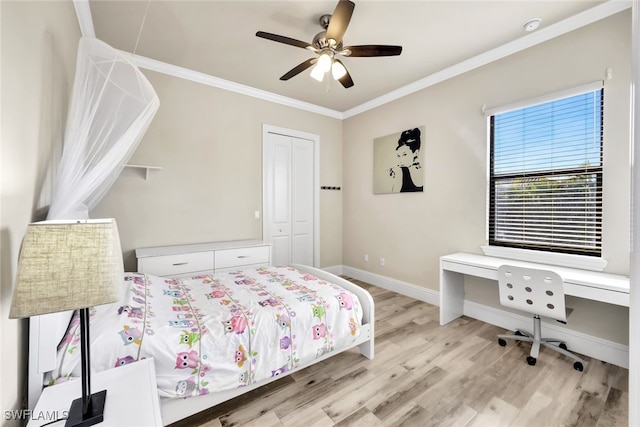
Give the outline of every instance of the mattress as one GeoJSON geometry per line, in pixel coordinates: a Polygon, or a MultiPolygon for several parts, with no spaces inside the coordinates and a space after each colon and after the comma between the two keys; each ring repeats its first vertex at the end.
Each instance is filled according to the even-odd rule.
{"type": "MultiPolygon", "coordinates": [[[[182,279],[165,278],[136,273],[125,273],[123,297],[116,303],[90,309],[90,328],[91,370],[97,372],[152,357],[155,363],[159,396],[171,398],[197,396],[244,386],[279,375],[308,363],[330,351],[351,346],[359,336],[362,322],[362,306],[355,295],[341,287],[291,267],[267,267],[182,279]]],[[[54,372],[53,383],[80,376],[80,337],[79,318],[75,314],[58,349],[58,367],[54,372]]]]}

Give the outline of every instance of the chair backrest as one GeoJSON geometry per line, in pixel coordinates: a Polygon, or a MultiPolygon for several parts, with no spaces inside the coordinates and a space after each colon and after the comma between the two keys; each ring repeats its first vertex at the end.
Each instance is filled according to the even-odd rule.
{"type": "Polygon", "coordinates": [[[562,278],[556,272],[545,270],[519,267],[510,265],[503,265],[498,268],[498,277],[501,305],[566,322],[565,298],[562,278]]]}

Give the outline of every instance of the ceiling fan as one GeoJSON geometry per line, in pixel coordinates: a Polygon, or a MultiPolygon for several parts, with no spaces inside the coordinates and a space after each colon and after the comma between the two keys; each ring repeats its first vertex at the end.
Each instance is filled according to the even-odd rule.
{"type": "Polygon", "coordinates": [[[365,57],[396,56],[401,54],[402,46],[384,45],[371,45],[343,46],[342,39],[352,16],[355,5],[351,0],[340,0],[337,5],[332,15],[322,15],[319,20],[320,25],[325,29],[316,35],[310,44],[296,39],[261,31],[256,32],[256,36],[281,43],[310,50],[317,54],[317,58],[311,58],[298,65],[280,77],[280,80],[288,80],[315,64],[315,66],[311,72],[311,76],[320,82],[330,70],[334,79],[339,81],[346,88],[352,87],[354,83],[349,73],[341,60],[337,56],[365,57]]]}

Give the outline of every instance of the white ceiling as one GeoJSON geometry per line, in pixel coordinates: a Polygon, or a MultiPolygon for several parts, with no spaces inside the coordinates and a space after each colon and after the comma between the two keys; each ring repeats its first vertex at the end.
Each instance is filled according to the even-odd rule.
{"type": "Polygon", "coordinates": [[[318,83],[309,76],[310,69],[284,82],[278,77],[315,54],[309,51],[256,37],[255,33],[260,30],[308,42],[321,30],[318,18],[333,11],[338,1],[274,1],[102,0],[74,0],[84,35],[95,30],[95,36],[117,49],[136,53],[140,67],[166,71],[173,74],[196,72],[200,80],[210,77],[214,84],[247,93],[257,89],[258,96],[279,98],[292,103],[307,103],[340,116],[354,114],[370,105],[381,103],[546,40],[630,7],[629,1],[512,0],[502,1],[400,1],[355,0],[355,9],[344,38],[345,45],[388,44],[404,46],[402,54],[396,57],[343,59],[356,85],[348,90],[335,81],[318,83]],[[523,26],[530,18],[543,18],[539,29],[532,33],[525,32],[523,26]]]}

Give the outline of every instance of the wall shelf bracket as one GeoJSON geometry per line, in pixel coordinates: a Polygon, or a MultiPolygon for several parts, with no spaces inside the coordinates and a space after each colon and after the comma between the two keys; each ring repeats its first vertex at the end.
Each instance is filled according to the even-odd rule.
{"type": "Polygon", "coordinates": [[[129,164],[125,164],[124,167],[126,168],[143,169],[145,172],[145,180],[149,180],[149,174],[151,170],[162,170],[162,167],[156,166],[139,165],[129,164]]]}

